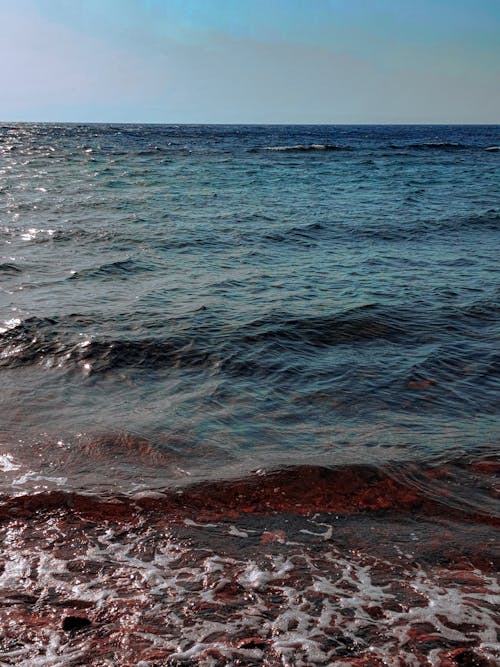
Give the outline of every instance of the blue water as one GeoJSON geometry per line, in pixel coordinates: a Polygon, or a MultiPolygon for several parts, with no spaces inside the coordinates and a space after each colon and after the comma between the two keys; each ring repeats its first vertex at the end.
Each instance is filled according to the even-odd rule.
{"type": "Polygon", "coordinates": [[[499,127],[273,127],[13,124],[0,128],[0,663],[7,665],[249,665],[498,665],[498,389],[500,170],[499,127]]]}
{"type": "Polygon", "coordinates": [[[307,462],[325,465],[452,459],[473,453],[493,454],[498,434],[498,245],[500,221],[498,126],[188,126],[15,124],[0,127],[0,327],[1,433],[4,461],[15,471],[5,484],[132,490],[244,475],[253,470],[307,462]]]}

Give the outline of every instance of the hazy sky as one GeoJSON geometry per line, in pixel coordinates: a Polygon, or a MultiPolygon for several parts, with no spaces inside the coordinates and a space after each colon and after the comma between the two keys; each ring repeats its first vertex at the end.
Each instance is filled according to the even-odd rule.
{"type": "Polygon", "coordinates": [[[0,120],[20,120],[224,123],[500,123],[500,0],[0,0],[0,120]]]}

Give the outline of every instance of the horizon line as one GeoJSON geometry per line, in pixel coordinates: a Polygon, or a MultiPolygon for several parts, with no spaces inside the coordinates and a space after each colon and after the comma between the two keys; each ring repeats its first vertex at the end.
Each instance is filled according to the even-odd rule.
{"type": "Polygon", "coordinates": [[[364,122],[358,123],[336,122],[329,123],[325,122],[215,122],[187,122],[163,121],[159,122],[149,121],[90,121],[84,120],[80,121],[54,120],[14,120],[0,120],[0,124],[39,124],[56,125],[60,124],[69,125],[140,125],[163,126],[239,126],[258,127],[309,126],[317,127],[350,126],[418,126],[441,127],[486,126],[496,127],[500,125],[500,123],[488,122],[407,122],[400,121],[396,122],[364,122]]]}

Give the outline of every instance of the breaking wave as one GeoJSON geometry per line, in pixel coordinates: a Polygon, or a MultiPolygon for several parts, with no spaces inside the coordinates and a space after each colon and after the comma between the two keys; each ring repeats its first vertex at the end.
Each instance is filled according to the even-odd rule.
{"type": "Polygon", "coordinates": [[[282,152],[296,152],[319,151],[348,151],[353,149],[349,146],[344,146],[333,144],[296,144],[298,145],[280,146],[265,146],[259,150],[282,152]]]}

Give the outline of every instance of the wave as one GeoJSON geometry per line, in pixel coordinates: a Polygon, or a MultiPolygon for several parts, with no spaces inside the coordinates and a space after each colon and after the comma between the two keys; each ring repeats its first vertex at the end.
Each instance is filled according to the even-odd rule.
{"type": "Polygon", "coordinates": [[[9,367],[36,364],[42,364],[48,367],[81,367],[87,372],[100,372],[125,366],[148,367],[157,367],[183,364],[196,365],[206,363],[208,353],[195,351],[189,344],[189,339],[177,339],[173,336],[168,339],[148,339],[134,340],[106,339],[96,340],[91,337],[87,339],[77,338],[71,330],[74,321],[78,321],[77,317],[55,319],[31,317],[25,320],[17,326],[9,329],[0,336],[0,366],[9,367]]]}
{"type": "Polygon", "coordinates": [[[439,150],[446,151],[469,150],[477,148],[476,146],[473,146],[456,142],[420,142],[422,143],[404,144],[399,145],[391,144],[388,147],[395,150],[439,150]]]}
{"type": "Polygon", "coordinates": [[[271,339],[278,339],[282,341],[299,341],[314,345],[331,345],[348,342],[357,342],[365,340],[384,339],[394,340],[404,336],[407,329],[407,313],[386,312],[376,304],[367,304],[344,312],[319,316],[291,317],[286,313],[274,313],[269,317],[257,320],[246,326],[244,334],[242,338],[243,342],[256,342],[271,339]]]}
{"type": "Polygon", "coordinates": [[[492,322],[497,321],[500,314],[500,305],[498,302],[486,301],[479,301],[471,305],[463,308],[463,312],[465,316],[472,319],[473,321],[478,320],[488,320],[492,322]]]}
{"type": "Polygon", "coordinates": [[[266,233],[264,237],[264,241],[287,242],[291,241],[308,242],[316,240],[319,233],[326,229],[324,224],[317,222],[299,226],[294,226],[290,228],[266,233]]]}
{"type": "Polygon", "coordinates": [[[158,146],[155,145],[142,150],[136,152],[136,155],[141,156],[148,156],[166,152],[168,149],[158,146]]]}
{"type": "MultiPolygon", "coordinates": [[[[384,221],[377,223],[365,222],[361,224],[352,225],[347,223],[331,224],[326,224],[319,222],[274,229],[266,232],[263,236],[258,237],[261,242],[310,245],[325,240],[329,242],[346,234],[357,237],[393,242],[406,241],[420,238],[427,235],[472,232],[495,232],[500,231],[500,212],[496,209],[490,209],[483,212],[466,216],[436,220],[417,219],[404,225],[391,225],[384,221]]],[[[247,238],[254,243],[255,234],[247,238]]]]}
{"type": "MultiPolygon", "coordinates": [[[[200,521],[214,520],[241,514],[267,515],[277,511],[306,516],[315,513],[353,514],[364,512],[422,513],[428,517],[445,517],[500,526],[500,509],[495,499],[496,478],[500,471],[500,464],[491,458],[464,458],[443,463],[427,462],[401,462],[379,466],[354,464],[329,467],[314,465],[295,465],[259,471],[243,478],[215,481],[205,481],[186,486],[132,492],[128,494],[103,491],[99,494],[57,489],[48,491],[0,496],[0,512],[10,516],[29,516],[35,512],[69,508],[80,513],[95,514],[111,520],[133,516],[138,510],[160,512],[175,521],[196,515],[200,521]]],[[[147,439],[127,436],[102,436],[86,445],[88,452],[101,462],[103,451],[109,459],[108,447],[112,447],[112,458],[153,457],[156,465],[168,459],[168,455],[153,452],[147,439]]]]}
{"type": "Polygon", "coordinates": [[[384,223],[359,225],[346,227],[349,233],[359,237],[389,241],[404,241],[419,238],[426,235],[439,234],[460,234],[466,232],[495,232],[500,231],[500,212],[496,209],[490,209],[484,212],[456,218],[444,218],[440,220],[417,220],[404,226],[392,226],[384,223]]]}
{"type": "Polygon", "coordinates": [[[343,146],[335,144],[318,144],[302,144],[279,146],[266,146],[253,149],[255,151],[263,150],[267,151],[286,152],[298,152],[321,151],[348,151],[353,149],[349,146],[343,146]]]}
{"type": "Polygon", "coordinates": [[[279,341],[284,344],[298,343],[323,346],[380,339],[396,340],[405,336],[407,313],[389,314],[374,306],[365,306],[345,312],[314,317],[291,317],[286,313],[275,313],[271,316],[242,325],[234,329],[231,335],[221,339],[215,331],[208,332],[205,324],[182,333],[150,338],[116,339],[97,338],[90,336],[85,340],[77,333],[85,320],[76,316],[64,318],[28,318],[0,335],[0,366],[16,367],[20,365],[43,364],[48,367],[82,367],[94,373],[125,366],[152,367],[211,366],[216,362],[225,370],[241,373],[256,372],[255,361],[243,355],[247,347],[268,341],[279,341]]]}
{"type": "Polygon", "coordinates": [[[130,277],[134,274],[141,272],[153,270],[152,266],[139,260],[127,259],[106,263],[96,267],[91,267],[74,272],[69,278],[70,280],[103,278],[104,279],[113,279],[120,278],[125,279],[130,277]]]}
{"type": "Polygon", "coordinates": [[[407,409],[422,402],[424,394],[428,400],[432,395],[433,409],[437,409],[441,405],[448,410],[458,409],[461,414],[468,412],[472,414],[483,413],[495,414],[499,408],[495,389],[496,379],[500,371],[500,355],[486,349],[480,344],[457,342],[456,343],[439,345],[422,360],[414,364],[409,373],[403,373],[403,386],[407,391],[406,405],[407,409]]]}
{"type": "Polygon", "coordinates": [[[256,147],[250,149],[250,152],[268,151],[275,152],[303,152],[326,151],[354,151],[375,152],[380,150],[409,151],[455,151],[478,150],[496,151],[500,148],[497,146],[485,147],[455,142],[440,142],[423,142],[408,144],[388,144],[376,146],[360,146],[344,145],[325,143],[298,144],[290,145],[279,145],[256,147]]]}
{"type": "Polygon", "coordinates": [[[22,269],[19,267],[13,264],[9,263],[0,263],[0,275],[1,273],[8,274],[17,274],[22,273],[22,269]]]}
{"type": "Polygon", "coordinates": [[[470,228],[479,231],[484,229],[494,231],[500,231],[500,211],[497,209],[490,209],[482,213],[469,216],[460,220],[458,226],[453,225],[453,221],[449,221],[447,228],[470,228]]]}
{"type": "Polygon", "coordinates": [[[466,338],[471,342],[483,340],[485,319],[494,325],[499,316],[493,302],[479,302],[468,307],[416,310],[409,307],[387,308],[378,304],[368,304],[340,312],[331,312],[320,315],[292,315],[286,312],[274,312],[264,317],[247,322],[233,323],[230,331],[221,332],[214,319],[205,317],[206,310],[199,311],[203,317],[195,315],[180,322],[169,320],[162,328],[157,322],[154,327],[162,333],[156,336],[147,336],[148,326],[144,328],[144,336],[122,334],[121,338],[82,332],[106,328],[106,323],[91,316],[72,315],[58,318],[28,318],[0,333],[0,366],[7,367],[42,364],[48,367],[83,368],[87,372],[97,373],[115,368],[217,367],[222,371],[245,375],[266,373],[286,366],[283,355],[287,350],[296,355],[321,355],[321,350],[332,346],[382,342],[406,345],[436,344],[466,338]]]}
{"type": "MultiPolygon", "coordinates": [[[[197,146],[190,146],[183,144],[172,142],[165,146],[153,146],[133,152],[133,155],[140,157],[146,157],[163,156],[167,155],[178,158],[185,155],[189,155],[196,151],[204,153],[206,150],[197,146]]],[[[124,151],[123,155],[128,155],[128,153],[124,151]]],[[[227,152],[222,149],[222,153],[227,152]]]]}

